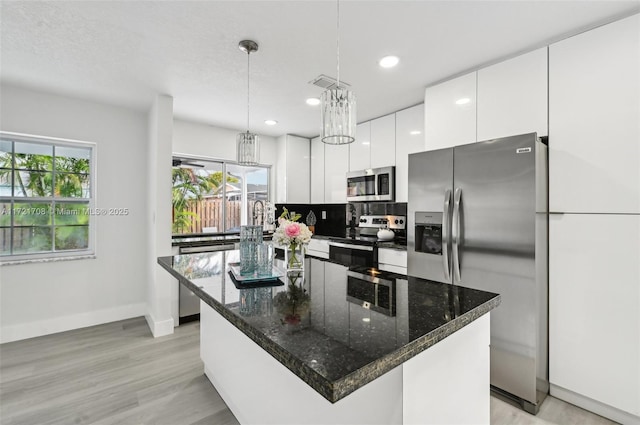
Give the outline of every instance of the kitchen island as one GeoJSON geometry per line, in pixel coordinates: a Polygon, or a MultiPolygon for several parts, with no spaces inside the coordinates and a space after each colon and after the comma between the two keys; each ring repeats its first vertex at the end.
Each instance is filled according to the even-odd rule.
{"type": "Polygon", "coordinates": [[[266,287],[246,288],[235,282],[229,271],[229,264],[239,261],[238,250],[158,258],[158,263],[201,298],[201,354],[207,375],[240,423],[280,424],[463,423],[489,423],[489,312],[500,304],[500,297],[496,294],[363,268],[349,268],[329,261],[307,257],[304,273],[288,275],[266,287]]]}

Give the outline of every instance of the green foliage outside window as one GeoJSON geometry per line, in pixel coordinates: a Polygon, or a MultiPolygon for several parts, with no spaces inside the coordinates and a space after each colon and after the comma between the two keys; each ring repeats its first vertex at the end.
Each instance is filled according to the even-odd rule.
{"type": "Polygon", "coordinates": [[[3,139],[0,143],[0,255],[11,255],[44,252],[88,249],[89,243],[90,199],[91,195],[90,178],[90,148],[80,148],[33,143],[3,139]]]}

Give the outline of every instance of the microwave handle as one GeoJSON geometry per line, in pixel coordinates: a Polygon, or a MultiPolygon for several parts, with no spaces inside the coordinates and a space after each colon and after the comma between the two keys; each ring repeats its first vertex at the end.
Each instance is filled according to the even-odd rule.
{"type": "Polygon", "coordinates": [[[377,173],[373,175],[375,176],[374,183],[374,196],[378,195],[379,193],[379,176],[377,173]]]}
{"type": "Polygon", "coordinates": [[[442,231],[442,241],[443,265],[445,280],[450,281],[451,280],[450,271],[450,264],[448,252],[449,250],[449,238],[450,240],[449,231],[450,226],[449,219],[450,213],[451,191],[450,189],[446,189],[444,197],[444,209],[442,231]]]}

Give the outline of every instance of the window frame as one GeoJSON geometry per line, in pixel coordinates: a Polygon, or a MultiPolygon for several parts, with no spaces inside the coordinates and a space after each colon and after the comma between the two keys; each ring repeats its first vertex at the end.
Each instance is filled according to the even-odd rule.
{"type": "MultiPolygon", "coordinates": [[[[248,166],[233,160],[210,157],[199,155],[188,154],[173,152],[172,155],[172,159],[179,159],[217,163],[222,165],[223,181],[226,181],[226,176],[228,176],[227,166],[230,165],[242,167],[247,167],[264,168],[267,173],[267,200],[271,201],[272,187],[272,180],[271,176],[272,166],[271,164],[264,164],[260,163],[254,166],[248,166]]],[[[226,202],[223,202],[223,209],[222,220],[225,224],[227,220],[227,207],[226,202]]],[[[227,196],[226,184],[223,184],[222,198],[226,200],[227,196]]],[[[246,212],[241,215],[241,220],[250,220],[250,218],[247,212],[246,212]]],[[[173,237],[179,237],[184,234],[172,234],[173,237]]],[[[226,228],[218,231],[222,233],[226,232],[226,228]]],[[[246,198],[247,194],[245,192],[242,197],[246,198]]]]}
{"type": "MultiPolygon", "coordinates": [[[[51,212],[53,216],[52,229],[52,242],[51,251],[0,255],[0,265],[4,265],[24,263],[89,258],[96,258],[96,243],[97,225],[96,221],[97,179],[97,143],[93,142],[4,131],[0,131],[0,139],[16,142],[53,146],[53,162],[55,163],[55,147],[90,149],[89,162],[89,198],[55,197],[55,188],[52,182],[52,197],[16,197],[14,184],[16,171],[14,158],[12,164],[13,175],[11,185],[13,189],[10,196],[0,196],[0,202],[9,202],[13,208],[16,202],[48,203],[55,209],[57,204],[62,204],[76,202],[88,202],[89,214],[87,248],[55,251],[55,212],[51,212]]],[[[13,230],[16,226],[13,216],[9,227],[13,230]]],[[[55,164],[51,173],[55,176],[55,164]]],[[[12,152],[15,153],[15,144],[12,152]]]]}

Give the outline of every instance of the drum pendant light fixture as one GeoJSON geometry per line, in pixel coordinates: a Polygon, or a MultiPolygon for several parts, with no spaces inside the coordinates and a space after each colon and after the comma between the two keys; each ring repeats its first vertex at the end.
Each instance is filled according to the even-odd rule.
{"type": "Polygon", "coordinates": [[[251,133],[249,129],[250,119],[250,79],[249,75],[250,69],[250,53],[258,51],[258,45],[255,41],[249,40],[242,40],[238,46],[240,50],[247,53],[247,131],[244,133],[239,133],[237,136],[237,163],[245,165],[257,165],[259,162],[259,155],[260,151],[259,146],[259,137],[257,134],[251,133]]]}
{"type": "Polygon", "coordinates": [[[356,99],[354,93],[346,88],[340,86],[339,46],[340,18],[340,7],[339,0],[337,0],[337,76],[335,86],[326,90],[321,96],[321,127],[320,136],[323,143],[336,145],[352,143],[355,139],[356,125],[356,99]]]}

